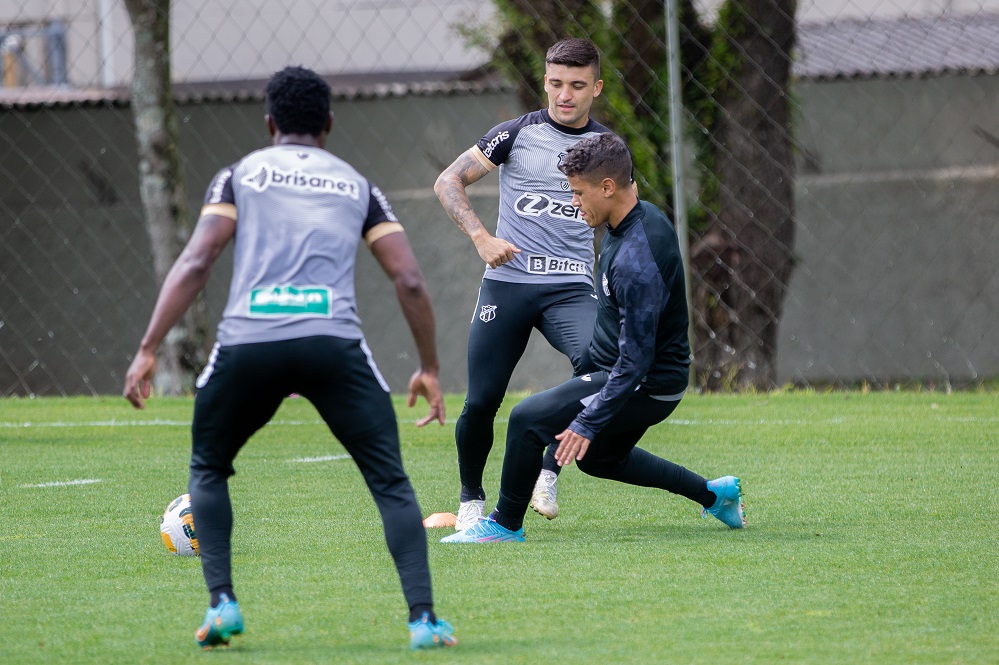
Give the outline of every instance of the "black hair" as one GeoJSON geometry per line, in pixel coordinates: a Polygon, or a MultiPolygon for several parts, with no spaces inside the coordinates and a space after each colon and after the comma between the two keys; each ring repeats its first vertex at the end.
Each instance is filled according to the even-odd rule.
{"type": "Polygon", "coordinates": [[[608,177],[621,186],[631,183],[632,159],[629,149],[622,139],[611,133],[602,133],[581,140],[567,149],[567,155],[559,166],[559,170],[567,176],[579,177],[591,181],[600,181],[608,177]]]}
{"type": "Polygon", "coordinates": [[[290,66],[274,74],[266,86],[267,111],[280,132],[284,134],[300,134],[319,136],[323,131],[329,117],[331,93],[330,86],[315,72],[304,67],[290,66]]]}
{"type": "Polygon", "coordinates": [[[552,64],[570,67],[592,67],[596,79],[600,78],[600,54],[596,47],[590,40],[579,38],[566,38],[558,42],[549,48],[546,54],[546,64],[552,64]]]}

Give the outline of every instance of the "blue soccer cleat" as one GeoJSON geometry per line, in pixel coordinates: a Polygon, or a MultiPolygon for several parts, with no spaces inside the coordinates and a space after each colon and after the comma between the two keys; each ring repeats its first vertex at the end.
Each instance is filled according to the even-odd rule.
{"type": "Polygon", "coordinates": [[[457,645],[457,639],[453,636],[454,627],[446,621],[438,618],[436,623],[430,623],[428,611],[423,613],[420,619],[408,623],[410,638],[410,649],[413,650],[453,646],[457,645]]]}
{"type": "Polygon", "coordinates": [[[217,607],[209,608],[206,614],[204,623],[197,631],[195,636],[197,644],[206,650],[219,645],[228,645],[231,636],[244,633],[244,624],[242,615],[236,601],[230,599],[228,595],[223,593],[217,607]]]}
{"type": "Polygon", "coordinates": [[[716,494],[717,498],[711,508],[702,509],[702,517],[706,518],[709,513],[733,529],[740,529],[745,527],[747,523],[742,502],[740,479],[733,476],[726,476],[707,482],[707,489],[716,494]]]}
{"type": "Polygon", "coordinates": [[[483,543],[506,542],[525,542],[523,527],[516,531],[512,531],[502,526],[491,518],[482,518],[465,530],[443,538],[440,542],[445,543],[483,543]]]}

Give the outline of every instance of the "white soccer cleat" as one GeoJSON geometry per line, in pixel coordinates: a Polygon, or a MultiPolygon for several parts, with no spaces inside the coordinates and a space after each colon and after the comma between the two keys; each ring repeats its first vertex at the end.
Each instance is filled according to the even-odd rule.
{"type": "Polygon", "coordinates": [[[472,500],[470,501],[460,502],[459,510],[456,517],[455,528],[456,532],[462,532],[484,517],[484,510],[485,500],[472,500]]]}
{"type": "Polygon", "coordinates": [[[550,520],[555,519],[559,513],[559,509],[556,498],[557,496],[557,486],[558,476],[554,472],[547,470],[542,470],[536,482],[531,502],[532,509],[536,512],[550,520]]]}

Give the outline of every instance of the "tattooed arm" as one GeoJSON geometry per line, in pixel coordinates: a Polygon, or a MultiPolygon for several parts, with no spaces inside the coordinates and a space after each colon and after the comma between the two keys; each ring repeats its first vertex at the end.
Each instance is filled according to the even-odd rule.
{"type": "Polygon", "coordinates": [[[472,147],[460,156],[446,169],[439,176],[434,187],[434,191],[448,215],[465,234],[472,240],[481,259],[491,268],[495,268],[511,260],[520,250],[506,240],[492,236],[484,227],[472,207],[465,188],[486,175],[490,169],[483,165],[474,153],[481,152],[477,147],[472,147]]]}

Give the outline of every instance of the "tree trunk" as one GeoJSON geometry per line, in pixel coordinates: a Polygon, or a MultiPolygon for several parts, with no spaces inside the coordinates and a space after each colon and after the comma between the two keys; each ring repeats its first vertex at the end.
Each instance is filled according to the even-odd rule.
{"type": "MultiPolygon", "coordinates": [[[[156,283],[161,284],[191,233],[177,141],[177,127],[170,72],[169,21],[171,0],[125,0],[135,38],[135,69],[131,89],[131,100],[135,121],[139,162],[140,190],[156,283]]],[[[203,299],[199,299],[182,320],[166,337],[159,353],[155,387],[160,394],[181,394],[192,390],[194,371],[203,363],[206,320],[203,299]]]]}
{"type": "Polygon", "coordinates": [[[695,362],[699,384],[710,390],[776,387],[777,332],[793,264],[794,218],[792,185],[793,173],[789,99],[790,55],[795,36],[795,0],[741,0],[737,6],[730,0],[731,12],[726,34],[715,36],[726,41],[727,51],[742,54],[740,69],[728,72],[728,83],[716,92],[719,111],[714,137],[715,172],[719,184],[718,211],[707,230],[694,239],[691,250],[695,311],[695,362]]]}

